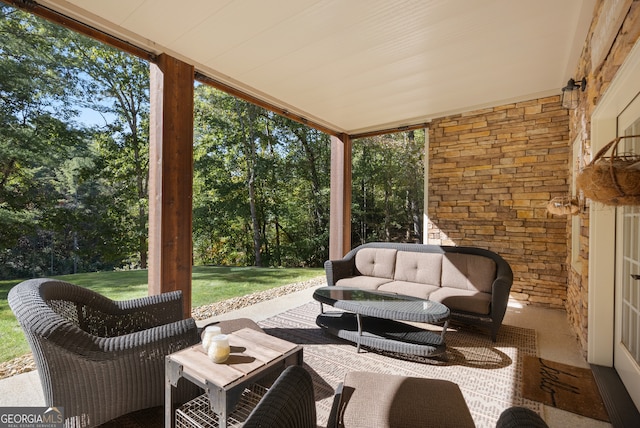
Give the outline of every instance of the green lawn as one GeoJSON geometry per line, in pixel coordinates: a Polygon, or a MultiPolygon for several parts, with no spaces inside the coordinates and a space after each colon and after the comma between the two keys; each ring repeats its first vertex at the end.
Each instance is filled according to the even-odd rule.
{"type": "MultiPolygon", "coordinates": [[[[197,266],[193,268],[192,283],[192,308],[219,301],[321,276],[324,272],[322,268],[274,268],[197,266]]],[[[127,271],[86,273],[53,277],[92,289],[114,300],[126,300],[147,295],[147,270],[127,271]]],[[[0,363],[29,352],[28,345],[21,329],[7,303],[7,296],[10,289],[22,280],[2,280],[0,284],[0,363]]]]}

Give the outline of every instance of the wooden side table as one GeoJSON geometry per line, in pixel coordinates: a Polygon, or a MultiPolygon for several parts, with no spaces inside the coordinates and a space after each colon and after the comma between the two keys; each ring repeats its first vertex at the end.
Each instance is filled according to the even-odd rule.
{"type": "Polygon", "coordinates": [[[212,410],[218,416],[219,428],[227,428],[227,418],[247,386],[290,365],[303,364],[303,347],[249,328],[244,328],[229,334],[231,353],[227,361],[221,364],[211,362],[200,344],[181,350],[166,357],[165,388],[165,428],[173,428],[175,424],[173,401],[173,393],[181,377],[204,389],[212,410]]]}

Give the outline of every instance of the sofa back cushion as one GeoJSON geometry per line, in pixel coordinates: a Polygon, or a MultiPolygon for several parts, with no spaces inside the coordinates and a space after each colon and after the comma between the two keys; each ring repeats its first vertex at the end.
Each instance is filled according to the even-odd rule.
{"type": "Polygon", "coordinates": [[[435,253],[424,253],[403,251],[399,251],[396,257],[395,275],[394,279],[397,281],[405,281],[431,285],[437,286],[441,285],[442,262],[443,254],[435,253]]]}
{"type": "Polygon", "coordinates": [[[496,264],[492,259],[477,255],[458,253],[445,253],[443,258],[442,267],[442,287],[451,287],[469,290],[475,290],[488,293],[492,293],[492,284],[496,276],[496,264]]]}
{"type": "Polygon", "coordinates": [[[397,249],[379,248],[364,248],[357,251],[355,258],[355,264],[356,268],[361,275],[392,279],[394,278],[394,273],[397,249]]]}

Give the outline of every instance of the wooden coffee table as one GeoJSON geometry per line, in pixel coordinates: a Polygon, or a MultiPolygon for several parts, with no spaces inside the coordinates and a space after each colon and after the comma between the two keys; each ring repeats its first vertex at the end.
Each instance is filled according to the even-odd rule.
{"type": "Polygon", "coordinates": [[[444,354],[447,350],[444,338],[450,314],[449,309],[441,303],[403,295],[348,287],[330,286],[317,288],[312,297],[321,303],[321,313],[316,320],[317,325],[334,335],[355,343],[359,352],[361,345],[386,351],[430,357],[444,354]],[[442,325],[442,330],[438,332],[427,330],[401,321],[424,323],[442,325]],[[349,312],[324,312],[323,303],[349,312]]]}
{"type": "Polygon", "coordinates": [[[217,364],[210,361],[200,343],[172,354],[166,357],[165,416],[165,428],[173,428],[175,423],[173,403],[173,393],[180,378],[184,378],[204,389],[208,397],[212,412],[217,413],[220,428],[226,428],[228,416],[235,406],[246,387],[269,375],[282,370],[289,365],[301,365],[303,361],[303,347],[250,328],[243,328],[229,334],[231,353],[226,363],[217,364]]]}

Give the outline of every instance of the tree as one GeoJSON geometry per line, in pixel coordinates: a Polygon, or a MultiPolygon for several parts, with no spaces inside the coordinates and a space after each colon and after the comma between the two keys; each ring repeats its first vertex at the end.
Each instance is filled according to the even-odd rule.
{"type": "MultiPolygon", "coordinates": [[[[8,6],[0,6],[0,35],[4,43],[0,46],[0,228],[0,273],[3,277],[32,276],[119,267],[131,247],[121,226],[130,224],[128,210],[146,206],[146,151],[145,119],[144,98],[137,90],[143,83],[147,67],[134,61],[134,66],[126,68],[129,59],[89,39],[8,6]],[[126,125],[113,124],[99,133],[74,123],[79,104],[114,112],[119,110],[108,102],[116,98],[124,113],[116,118],[126,125]],[[107,81],[89,80],[88,70],[107,81]],[[98,73],[100,61],[104,67],[113,67],[106,73],[98,73]],[[141,179],[131,187],[130,173],[141,179]],[[122,80],[113,80],[115,73],[121,71],[122,80]],[[126,153],[117,145],[125,140],[121,145],[131,149],[126,153]],[[134,89],[120,91],[120,84],[134,89]],[[103,171],[114,171],[110,176],[103,171]]],[[[135,228],[134,238],[144,237],[142,258],[146,260],[146,213],[142,212],[145,222],[135,228]]]]}
{"type": "Polygon", "coordinates": [[[249,212],[244,190],[242,169],[237,146],[240,132],[235,111],[235,101],[232,97],[204,85],[200,85],[195,89],[194,168],[193,225],[194,254],[196,263],[212,263],[230,265],[247,264],[246,251],[250,245],[246,234],[249,212]]]}
{"type": "MultiPolygon", "coordinates": [[[[4,36],[0,52],[0,224],[3,230],[0,240],[1,275],[79,272],[127,265],[145,268],[147,264],[149,91],[149,63],[6,6],[1,7],[0,36],[4,36]],[[77,107],[94,109],[105,116],[105,126],[82,127],[73,122],[77,107]]],[[[195,263],[268,266],[321,266],[328,256],[330,165],[330,139],[323,133],[206,86],[198,85],[195,91],[193,234],[195,263]]],[[[354,145],[353,241],[386,240],[419,241],[421,233],[423,132],[369,138],[354,145]]]]}
{"type": "Polygon", "coordinates": [[[328,202],[330,146],[326,135],[205,86],[198,86],[196,90],[194,189],[194,250],[197,262],[248,264],[278,266],[320,266],[328,255],[328,225],[327,210],[328,202]]]}
{"type": "Polygon", "coordinates": [[[3,43],[0,47],[0,227],[4,231],[0,236],[0,259],[2,266],[0,273],[4,276],[38,272],[42,267],[36,268],[33,263],[42,257],[42,248],[34,237],[43,233],[40,229],[44,213],[55,205],[56,198],[48,182],[53,170],[65,159],[78,141],[78,132],[66,122],[75,112],[68,100],[75,77],[68,74],[63,64],[66,33],[59,28],[3,4],[0,8],[0,33],[3,43]]]}
{"type": "Polygon", "coordinates": [[[258,134],[257,123],[258,117],[257,113],[258,107],[235,99],[235,108],[241,132],[241,151],[244,155],[245,172],[245,176],[250,212],[253,243],[254,262],[255,266],[262,266],[261,245],[261,230],[260,223],[257,212],[256,177],[256,170],[258,167],[257,143],[259,138],[258,134]]]}
{"type": "Polygon", "coordinates": [[[149,149],[148,145],[149,107],[149,62],[76,34],[69,42],[70,55],[75,61],[74,65],[84,77],[79,83],[82,93],[82,101],[84,105],[102,113],[113,115],[117,120],[107,125],[102,132],[108,137],[100,139],[100,153],[104,160],[103,171],[111,180],[111,184],[117,187],[127,198],[131,207],[129,212],[134,226],[131,231],[131,238],[136,241],[139,264],[141,268],[147,268],[148,246],[148,171],[149,149]]]}
{"type": "Polygon", "coordinates": [[[295,253],[299,259],[299,263],[309,266],[321,266],[328,257],[329,219],[328,215],[330,178],[330,140],[329,136],[307,126],[283,117],[275,116],[277,140],[282,144],[284,156],[280,173],[282,177],[275,184],[280,192],[281,198],[279,204],[284,219],[280,225],[286,232],[287,253],[295,253]]]}
{"type": "Polygon", "coordinates": [[[423,180],[424,175],[423,158],[424,132],[413,132],[392,134],[358,140],[354,145],[353,168],[353,216],[352,238],[354,242],[361,243],[374,241],[422,242],[421,213],[424,199],[423,180]]]}

